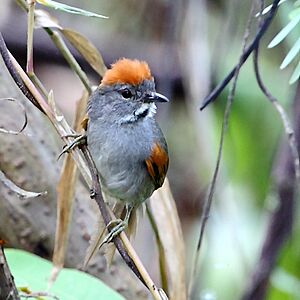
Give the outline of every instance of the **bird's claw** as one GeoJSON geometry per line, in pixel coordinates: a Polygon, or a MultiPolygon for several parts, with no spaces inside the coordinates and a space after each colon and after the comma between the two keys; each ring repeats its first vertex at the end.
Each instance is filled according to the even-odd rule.
{"type": "Polygon", "coordinates": [[[82,135],[76,134],[68,135],[65,137],[74,137],[74,139],[70,144],[66,145],[60,154],[59,153],[58,160],[59,160],[62,155],[68,152],[69,152],[74,149],[74,148],[80,146],[78,145],[86,144],[86,134],[80,134],[82,135]]]}
{"type": "Polygon", "coordinates": [[[108,243],[107,244],[113,241],[113,239],[121,233],[127,227],[128,223],[127,221],[120,219],[116,219],[111,221],[110,221],[106,227],[109,231],[110,230],[108,234],[103,240],[99,247],[99,250],[104,244],[108,243]]]}

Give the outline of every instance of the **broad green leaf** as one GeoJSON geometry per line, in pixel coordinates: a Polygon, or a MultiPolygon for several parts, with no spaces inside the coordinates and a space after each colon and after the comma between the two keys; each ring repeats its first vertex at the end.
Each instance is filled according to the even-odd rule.
{"type": "Polygon", "coordinates": [[[280,43],[293,29],[299,22],[300,20],[300,15],[298,15],[289,22],[274,38],[268,46],[268,48],[272,48],[280,43]]]}
{"type": "MultiPolygon", "coordinates": [[[[49,291],[47,290],[48,282],[48,278],[51,272],[52,264],[48,261],[26,251],[14,249],[5,249],[6,256],[11,272],[14,277],[17,287],[27,287],[31,292],[46,291],[53,295],[57,296],[61,300],[77,300],[81,299],[88,300],[102,299],[119,300],[123,300],[125,299],[98,279],[88,274],[72,269],[63,269],[60,273],[56,281],[52,286],[49,291]]],[[[48,299],[50,298],[44,297],[42,299],[48,299]]]]}
{"type": "Polygon", "coordinates": [[[70,13],[75,14],[77,14],[90,17],[105,18],[109,18],[106,16],[98,14],[88,11],[78,8],[71,6],[58,2],[51,0],[37,0],[38,3],[45,6],[55,9],[70,13]]]}
{"type": "Polygon", "coordinates": [[[290,50],[283,61],[280,67],[280,69],[284,69],[296,56],[299,53],[300,49],[300,38],[299,38],[294,45],[290,50]]]}
{"type": "Polygon", "coordinates": [[[86,60],[97,73],[101,76],[103,76],[106,71],[106,67],[104,63],[103,59],[101,55],[95,46],[85,37],[79,33],[70,29],[62,29],[61,31],[63,34],[68,40],[77,50],[86,60]]]}
{"type": "Polygon", "coordinates": [[[293,84],[294,83],[299,79],[300,73],[300,60],[299,62],[291,77],[289,81],[289,84],[293,84]]]}

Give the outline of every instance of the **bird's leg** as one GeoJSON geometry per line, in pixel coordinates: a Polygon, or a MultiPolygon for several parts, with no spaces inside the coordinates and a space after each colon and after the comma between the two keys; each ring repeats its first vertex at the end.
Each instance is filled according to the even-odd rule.
{"type": "Polygon", "coordinates": [[[82,134],[72,134],[65,136],[68,137],[74,137],[74,140],[69,144],[64,147],[62,152],[59,154],[58,159],[59,161],[59,159],[63,154],[68,152],[78,146],[84,144],[86,144],[86,133],[82,134]]]}
{"type": "Polygon", "coordinates": [[[99,247],[99,250],[103,245],[103,244],[112,242],[113,239],[123,231],[125,230],[128,225],[129,220],[133,207],[131,204],[126,204],[126,213],[124,219],[125,220],[120,219],[116,219],[109,222],[106,227],[109,231],[108,235],[106,236],[102,242],[99,247]]]}

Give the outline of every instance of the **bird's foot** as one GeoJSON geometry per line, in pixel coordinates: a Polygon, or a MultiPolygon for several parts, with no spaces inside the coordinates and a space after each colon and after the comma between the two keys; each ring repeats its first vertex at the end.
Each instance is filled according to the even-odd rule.
{"type": "Polygon", "coordinates": [[[109,231],[108,235],[105,237],[99,247],[99,250],[104,244],[112,242],[114,238],[120,234],[121,232],[125,230],[128,225],[128,221],[120,219],[117,219],[110,221],[106,227],[109,231]]]}
{"type": "Polygon", "coordinates": [[[59,154],[58,159],[59,160],[62,155],[68,152],[68,153],[72,150],[80,145],[86,144],[86,135],[85,133],[83,134],[72,134],[64,136],[66,137],[72,137],[75,139],[72,142],[64,147],[62,152],[59,154]]]}

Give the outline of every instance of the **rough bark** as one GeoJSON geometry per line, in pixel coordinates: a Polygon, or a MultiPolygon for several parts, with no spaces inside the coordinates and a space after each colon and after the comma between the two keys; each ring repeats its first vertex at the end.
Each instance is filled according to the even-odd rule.
{"type": "MultiPolygon", "coordinates": [[[[15,135],[0,133],[0,168],[8,178],[21,187],[29,191],[47,191],[47,195],[30,199],[21,199],[0,182],[0,237],[6,240],[9,246],[24,249],[42,256],[51,260],[54,244],[54,240],[56,217],[56,185],[58,180],[61,163],[57,161],[57,156],[63,147],[55,132],[44,115],[43,115],[19,92],[17,87],[9,76],[1,58],[0,65],[0,98],[11,97],[15,98],[25,106],[28,118],[28,125],[23,134],[15,135]]],[[[65,263],[66,267],[81,267],[88,244],[90,235],[94,228],[98,211],[94,203],[89,197],[88,188],[78,179],[73,210],[73,220],[71,225],[69,243],[65,263]]],[[[106,269],[105,259],[99,254],[94,263],[87,271],[100,278],[110,286],[129,299],[144,299],[147,293],[142,285],[119,258],[110,269],[106,269]]],[[[0,104],[0,127],[13,130],[19,128],[23,121],[23,116],[19,107],[13,103],[1,99],[0,104]]]]}

